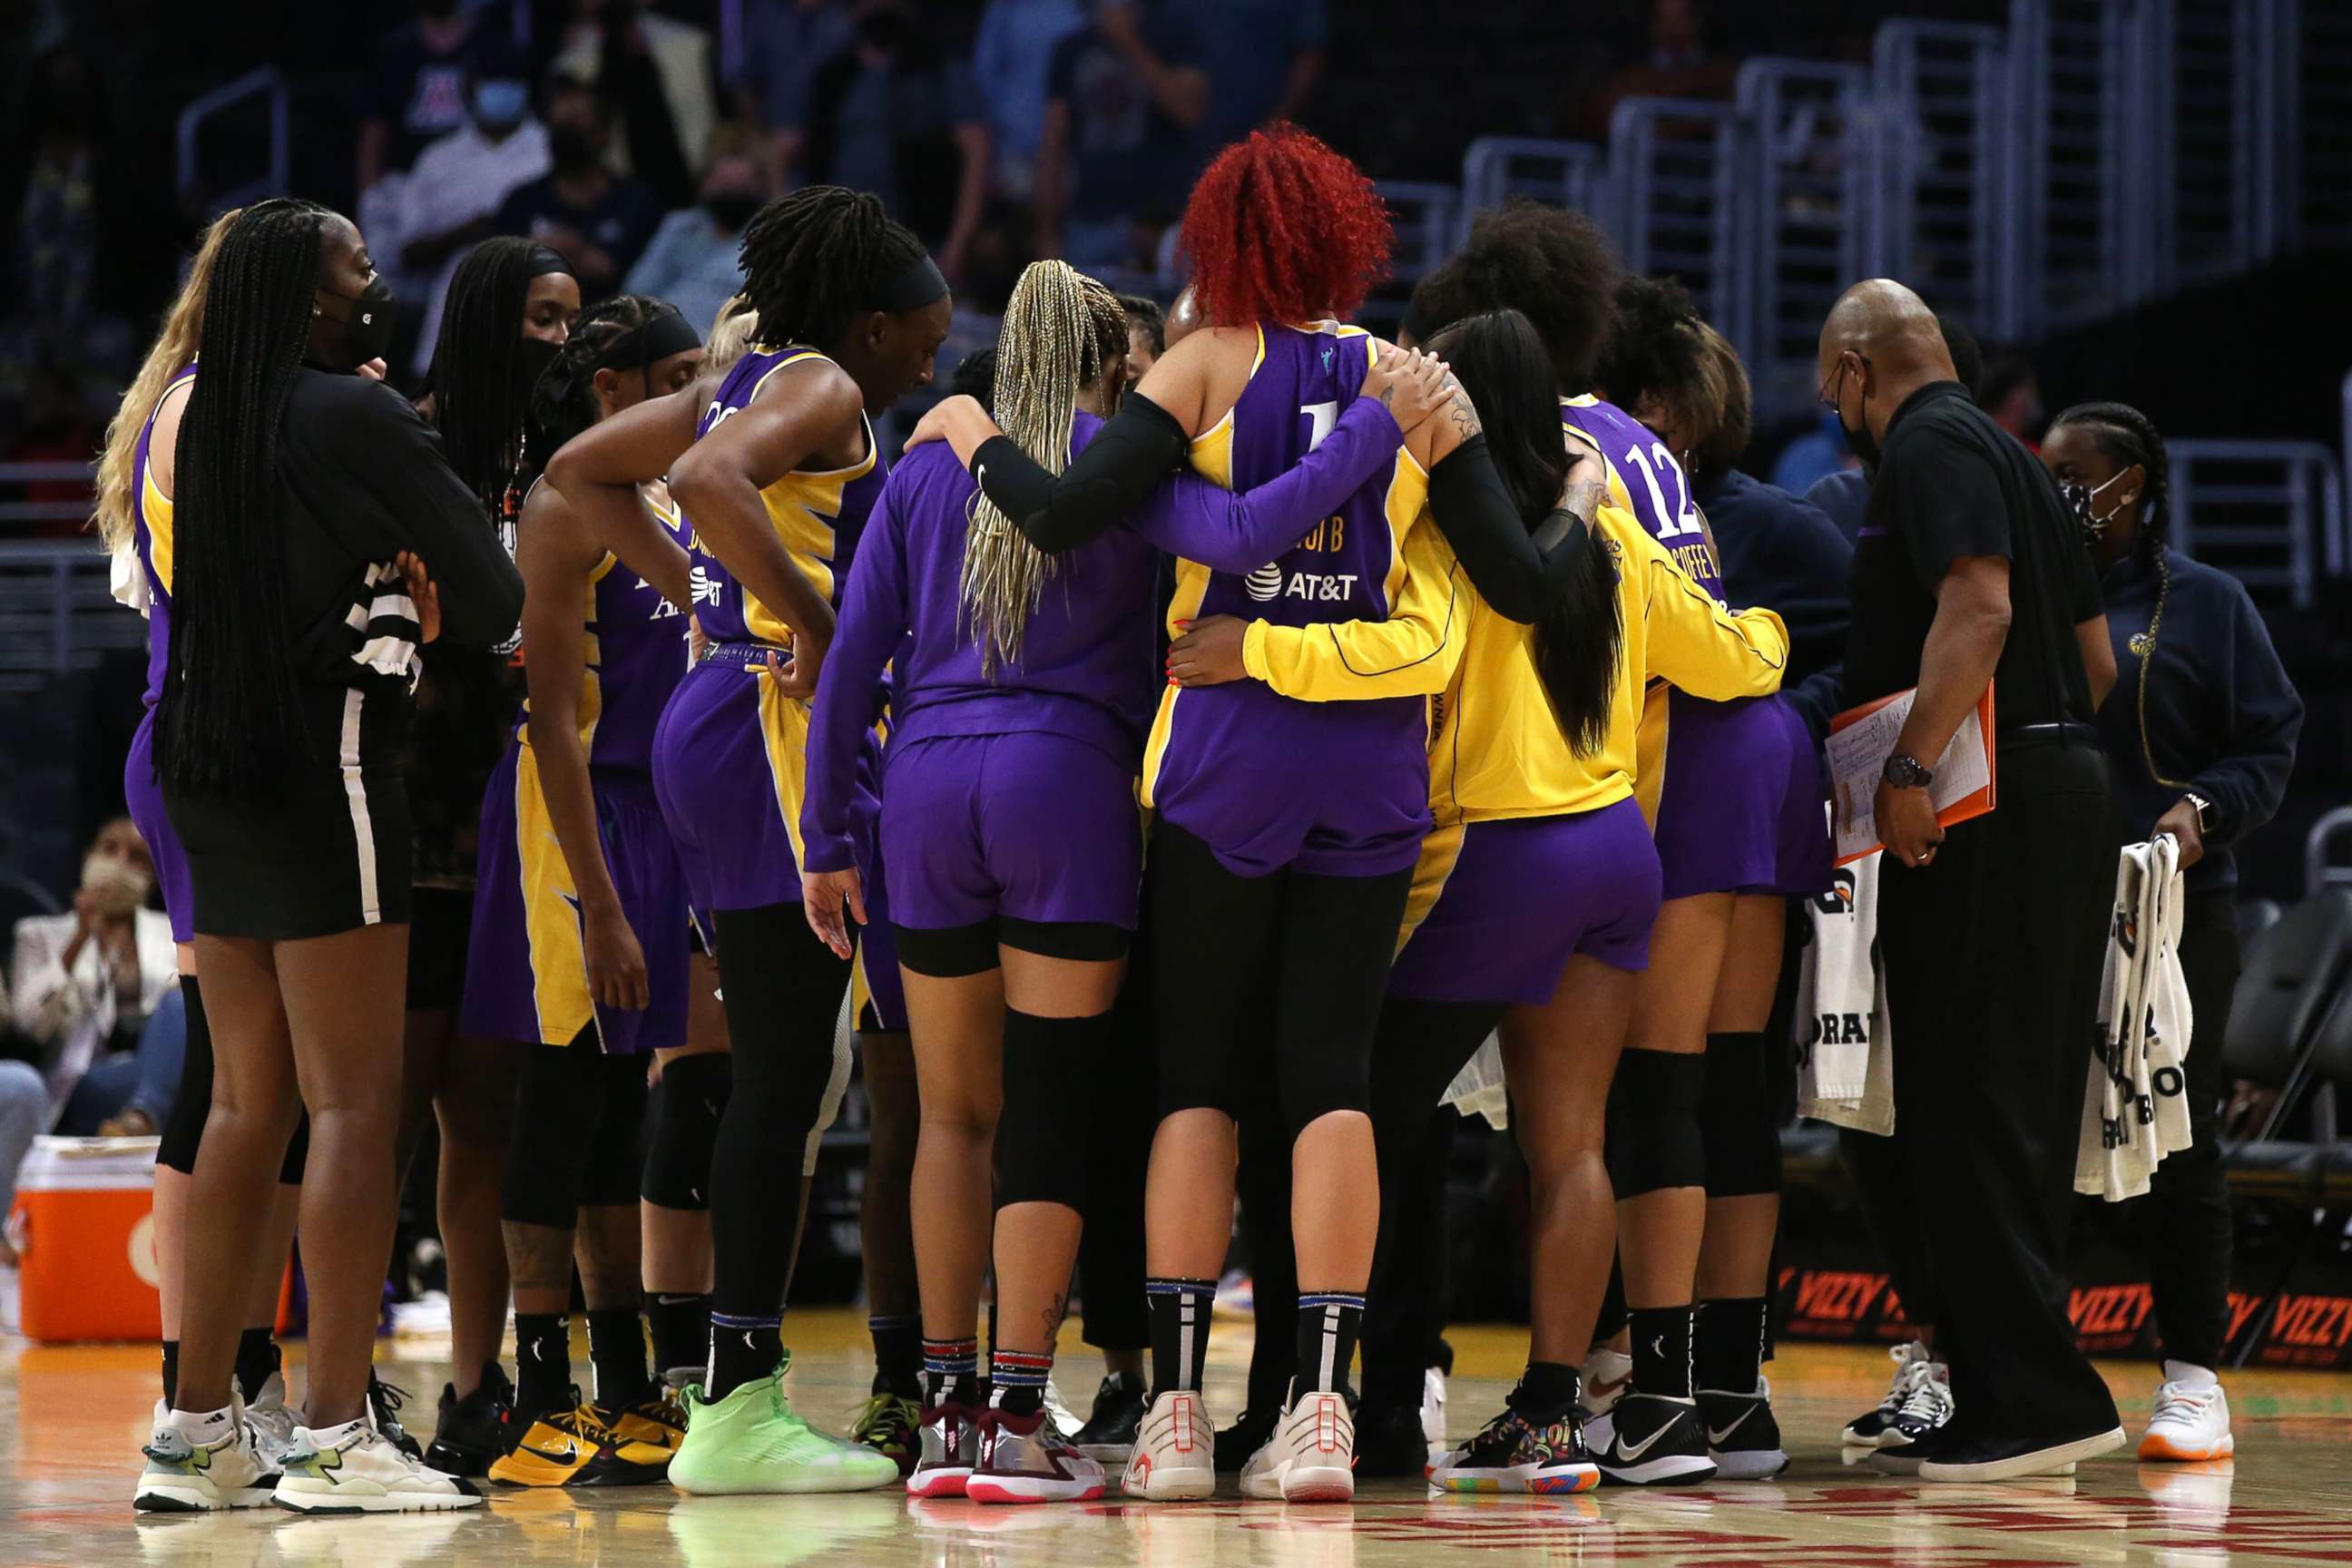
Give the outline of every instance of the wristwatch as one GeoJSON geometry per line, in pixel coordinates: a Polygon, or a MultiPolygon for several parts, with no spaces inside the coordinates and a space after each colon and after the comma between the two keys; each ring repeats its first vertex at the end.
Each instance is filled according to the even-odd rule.
{"type": "Polygon", "coordinates": [[[1885,782],[1898,788],[1927,788],[1932,783],[1934,772],[1914,757],[1903,753],[1889,756],[1883,768],[1882,776],[1885,782]]]}
{"type": "Polygon", "coordinates": [[[2212,805],[2207,798],[2194,792],[2184,792],[2182,799],[2191,805],[2196,812],[2200,833],[2210,831],[2212,805]]]}

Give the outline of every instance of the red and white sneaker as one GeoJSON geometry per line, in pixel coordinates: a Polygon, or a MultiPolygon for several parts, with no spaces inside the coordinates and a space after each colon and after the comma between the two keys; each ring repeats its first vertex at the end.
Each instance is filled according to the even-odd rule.
{"type": "Polygon", "coordinates": [[[1154,1399],[1146,1413],[1122,1478],[1121,1489],[1128,1496],[1151,1500],[1197,1500],[1213,1496],[1216,1479],[1214,1466],[1215,1429],[1200,1393],[1171,1390],[1154,1399]]]}
{"type": "Polygon", "coordinates": [[[1292,1502],[1348,1502],[1353,1499],[1354,1426],[1345,1398],[1336,1392],[1301,1394],[1287,1410],[1270,1438],[1244,1465],[1241,1485],[1245,1497],[1292,1502]]]}
{"type": "Polygon", "coordinates": [[[967,1484],[975,1468],[980,1454],[979,1428],[973,1411],[962,1405],[948,1404],[923,1409],[920,1428],[920,1453],[916,1467],[904,1482],[909,1495],[919,1498],[965,1497],[967,1484]]]}
{"type": "Polygon", "coordinates": [[[992,1407],[983,1412],[979,1422],[980,1459],[964,1485],[964,1495],[973,1502],[1001,1504],[1086,1500],[1100,1498],[1105,1489],[1105,1472],[1099,1463],[1081,1453],[1063,1433],[1049,1408],[1021,1415],[992,1407]]]}

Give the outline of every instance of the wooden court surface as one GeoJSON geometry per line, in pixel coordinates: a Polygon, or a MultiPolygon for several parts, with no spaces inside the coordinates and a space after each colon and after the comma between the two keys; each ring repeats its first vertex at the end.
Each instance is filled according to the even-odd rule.
{"type": "MultiPolygon", "coordinates": [[[[1835,1432],[1885,1388],[1884,1352],[1859,1347],[1788,1347],[1770,1371],[1794,1465],[1781,1479],[1671,1491],[1604,1490],[1577,1499],[1456,1499],[1405,1482],[1368,1483],[1348,1508],[1245,1503],[1231,1493],[1210,1504],[1150,1506],[1121,1501],[1023,1509],[913,1501],[894,1491],[845,1497],[686,1500],[665,1489],[499,1494],[467,1513],[315,1521],[267,1511],[142,1521],[128,1504],[156,1389],[152,1347],[44,1348],[0,1338],[0,1564],[201,1568],[339,1563],[365,1568],[435,1563],[580,1568],[748,1568],[856,1563],[870,1568],[1373,1568],[1428,1564],[1777,1564],[1832,1568],[2150,1563],[2174,1568],[2352,1562],[2352,1375],[2242,1373],[2230,1378],[2239,1451],[2234,1461],[2201,1468],[2140,1466],[2125,1458],[2086,1464],[2074,1480],[1936,1487],[1842,1465],[1835,1432]]],[[[863,1396],[869,1370],[862,1319],[844,1310],[795,1313],[793,1395],[804,1413],[839,1431],[863,1396]]],[[[1465,1434],[1495,1411],[1525,1349],[1523,1330],[1457,1329],[1452,1428],[1465,1434]]],[[[386,1344],[379,1361],[426,1432],[444,1371],[430,1341],[386,1344]]],[[[1237,1409],[1247,1326],[1219,1323],[1209,1394],[1220,1419],[1237,1409]]],[[[2155,1380],[2153,1366],[2105,1364],[2137,1438],[2155,1380]]],[[[1070,1333],[1058,1382],[1083,1412],[1100,1364],[1070,1333]]]]}

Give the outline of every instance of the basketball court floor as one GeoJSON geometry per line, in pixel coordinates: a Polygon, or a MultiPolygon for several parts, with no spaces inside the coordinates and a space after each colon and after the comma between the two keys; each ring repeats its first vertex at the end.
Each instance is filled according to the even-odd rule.
{"type": "MultiPolygon", "coordinates": [[[[367,1568],[436,1563],[576,1568],[781,1568],[787,1564],[860,1564],[864,1568],[1366,1568],[1513,1563],[1944,1568],[2142,1563],[2187,1568],[2352,1562],[2352,1375],[2257,1373],[2232,1375],[2238,1458],[2211,1467],[2140,1467],[2126,1457],[2085,1465],[2076,1479],[1979,1486],[1928,1486],[1842,1464],[1835,1433],[1885,1388],[1884,1352],[1863,1347],[1788,1347],[1770,1369],[1794,1466],[1782,1479],[1661,1492],[1601,1491],[1572,1499],[1457,1499],[1400,1481],[1366,1484],[1353,1506],[1288,1507],[1224,1496],[1209,1504],[1145,1506],[1118,1500],[1029,1510],[912,1501],[895,1490],[845,1497],[687,1500],[665,1489],[504,1493],[465,1513],[314,1521],[266,1510],[195,1519],[135,1520],[128,1503],[156,1391],[152,1347],[40,1347],[0,1338],[0,1566],[205,1568],[341,1563],[367,1568]]],[[[804,1413],[838,1431],[862,1399],[868,1373],[862,1320],[845,1310],[795,1312],[793,1394],[804,1413]]],[[[1464,1433],[1494,1411],[1524,1352],[1524,1330],[1458,1329],[1449,1418],[1464,1433]]],[[[407,1411],[428,1432],[446,1343],[401,1340],[379,1354],[385,1377],[415,1392],[407,1411]]],[[[1209,1396],[1223,1418],[1237,1409],[1249,1332],[1221,1323],[1209,1396]]],[[[2138,1433],[2155,1368],[2111,1362],[2105,1370],[2138,1433]]],[[[1100,1366],[1070,1333],[1060,1385],[1082,1411],[1100,1366]]]]}

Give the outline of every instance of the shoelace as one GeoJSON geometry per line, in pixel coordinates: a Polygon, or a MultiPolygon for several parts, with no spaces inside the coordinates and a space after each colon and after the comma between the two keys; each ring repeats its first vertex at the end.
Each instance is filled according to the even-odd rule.
{"type": "Polygon", "coordinates": [[[1464,1450],[1465,1456],[1475,1460],[1481,1454],[1498,1449],[1507,1452],[1517,1448],[1516,1437],[1512,1431],[1517,1413],[1507,1407],[1485,1425],[1464,1450]]]}
{"type": "Polygon", "coordinates": [[[2218,1388],[2200,1390],[2189,1389],[2177,1384],[2166,1384],[2159,1388],[2154,1420],[2163,1421],[2168,1418],[2188,1421],[2205,1415],[2218,1388]]]}
{"type": "Polygon", "coordinates": [[[904,1401],[892,1394],[883,1394],[871,1396],[852,1428],[854,1435],[861,1436],[885,1430],[893,1440],[902,1440],[911,1436],[915,1424],[907,1416],[904,1401]]]}
{"type": "Polygon", "coordinates": [[[1931,1421],[1939,1426],[1952,1415],[1952,1402],[1948,1384],[1934,1376],[1932,1363],[1916,1363],[1921,1373],[1897,1409],[1897,1415],[1910,1415],[1931,1421]]]}
{"type": "Polygon", "coordinates": [[[1933,1382],[1933,1362],[1924,1359],[1909,1359],[1906,1346],[1891,1352],[1899,1363],[1888,1393],[1879,1406],[1881,1415],[1890,1419],[1904,1410],[1910,1400],[1915,1397],[1923,1381],[1933,1382]]]}

